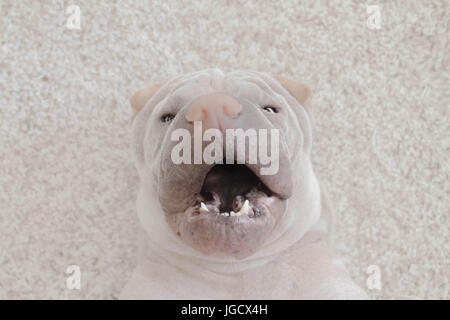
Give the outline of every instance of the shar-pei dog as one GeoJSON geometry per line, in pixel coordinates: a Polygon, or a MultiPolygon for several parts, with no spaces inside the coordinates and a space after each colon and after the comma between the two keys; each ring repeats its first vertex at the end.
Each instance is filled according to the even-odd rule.
{"type": "Polygon", "coordinates": [[[310,113],[310,89],[302,83],[292,79],[248,70],[225,73],[218,69],[207,69],[152,84],[134,94],[130,102],[135,111],[132,123],[132,151],[140,179],[137,207],[138,216],[145,231],[138,266],[122,292],[121,298],[128,299],[366,299],[366,293],[350,279],[341,260],[326,245],[329,207],[326,203],[311,164],[312,132],[310,113]]]}

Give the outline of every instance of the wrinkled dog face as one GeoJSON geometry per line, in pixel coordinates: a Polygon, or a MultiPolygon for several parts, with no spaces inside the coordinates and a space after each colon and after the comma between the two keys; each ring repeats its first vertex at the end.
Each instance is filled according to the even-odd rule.
{"type": "Polygon", "coordinates": [[[303,108],[298,102],[307,98],[308,92],[299,83],[284,79],[280,80],[291,93],[284,89],[281,83],[268,75],[247,71],[240,71],[224,74],[219,70],[213,69],[182,76],[140,91],[132,99],[133,108],[140,110],[138,115],[145,124],[145,129],[135,148],[142,166],[140,173],[142,179],[151,183],[151,191],[158,199],[167,223],[176,236],[194,248],[206,254],[243,258],[252,254],[262,245],[282,218],[294,188],[301,188],[302,164],[307,159],[310,146],[309,123],[303,108]],[[219,138],[206,135],[207,129],[215,129],[215,133],[221,133],[223,141],[211,154],[215,156],[215,163],[208,162],[202,157],[207,150],[211,150],[212,142],[219,143],[219,138]],[[243,129],[243,133],[255,130],[256,140],[244,135],[244,145],[239,145],[239,138],[226,136],[231,129],[243,129]],[[260,152],[267,150],[265,160],[258,155],[256,163],[250,152],[251,147],[260,152]],[[182,157],[185,161],[176,160],[177,156],[182,157]],[[259,134],[266,132],[265,138],[259,134]]]}

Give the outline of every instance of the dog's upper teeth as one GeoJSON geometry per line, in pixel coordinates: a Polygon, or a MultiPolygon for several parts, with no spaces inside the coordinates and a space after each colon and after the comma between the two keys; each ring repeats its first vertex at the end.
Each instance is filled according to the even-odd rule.
{"type": "Polygon", "coordinates": [[[249,210],[249,201],[247,200],[246,199],[243,205],[238,213],[240,214],[238,215],[244,214],[248,214],[249,210]]]}
{"type": "Polygon", "coordinates": [[[202,201],[200,205],[202,210],[205,211],[209,212],[209,210],[206,205],[205,205],[202,201]]]}
{"type": "Polygon", "coordinates": [[[230,216],[236,216],[237,214],[233,211],[231,211],[230,214],[230,216]]]}

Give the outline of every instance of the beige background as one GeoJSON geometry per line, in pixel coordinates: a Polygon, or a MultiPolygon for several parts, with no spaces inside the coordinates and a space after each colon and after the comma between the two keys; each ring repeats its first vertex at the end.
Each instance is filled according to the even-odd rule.
{"type": "Polygon", "coordinates": [[[227,70],[246,68],[291,76],[309,83],[314,90],[312,111],[315,119],[315,142],[313,157],[316,171],[335,208],[336,221],[335,246],[344,257],[354,279],[365,287],[368,265],[377,265],[381,268],[382,291],[368,291],[374,298],[394,298],[410,296],[425,298],[449,298],[449,207],[450,106],[449,37],[450,6],[447,1],[332,2],[254,1],[192,1],[184,5],[180,1],[28,1],[0,0],[0,298],[116,298],[135,263],[137,220],[134,209],[137,180],[128,149],[129,95],[147,82],[182,73],[215,66],[227,70]],[[65,288],[67,265],[78,264],[82,272],[82,290],[73,292],[65,288]],[[82,14],[81,31],[66,29],[68,4],[79,4],[82,14]],[[367,4],[381,5],[381,30],[372,30],[367,27],[367,4]]]}

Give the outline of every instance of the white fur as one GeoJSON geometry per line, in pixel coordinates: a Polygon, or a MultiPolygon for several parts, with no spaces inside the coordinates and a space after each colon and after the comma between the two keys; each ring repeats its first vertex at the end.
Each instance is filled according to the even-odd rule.
{"type": "Polygon", "coordinates": [[[133,143],[137,168],[141,177],[141,185],[138,200],[138,216],[148,236],[143,239],[142,260],[134,275],[122,293],[122,298],[176,298],[180,299],[199,298],[245,298],[295,299],[302,298],[366,298],[365,294],[348,277],[341,262],[317,243],[324,234],[317,236],[305,235],[318,233],[321,205],[320,189],[309,159],[311,144],[311,126],[302,106],[270,76],[249,71],[242,71],[226,74],[215,68],[172,79],[151,99],[136,117],[133,124],[133,143]],[[236,88],[245,88],[233,94],[253,99],[269,99],[265,95],[284,104],[290,114],[282,125],[288,145],[294,178],[294,194],[287,202],[287,208],[283,218],[260,249],[252,255],[244,259],[226,258],[203,254],[183,243],[167,226],[163,212],[156,197],[159,187],[158,171],[164,160],[160,154],[161,146],[152,141],[165,141],[151,126],[156,126],[152,120],[172,99],[171,95],[179,95],[181,91],[187,102],[202,94],[217,90],[233,87],[237,83],[236,88]]]}

